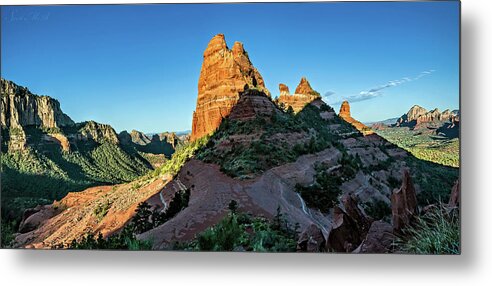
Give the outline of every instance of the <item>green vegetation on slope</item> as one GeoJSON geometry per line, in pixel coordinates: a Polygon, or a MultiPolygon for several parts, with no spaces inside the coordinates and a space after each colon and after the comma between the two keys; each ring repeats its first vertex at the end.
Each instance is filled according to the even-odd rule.
{"type": "Polygon", "coordinates": [[[427,254],[460,254],[460,227],[459,214],[457,209],[447,210],[442,204],[434,207],[421,217],[418,217],[415,224],[403,230],[403,233],[396,243],[396,249],[404,253],[427,254]]]}
{"type": "Polygon", "coordinates": [[[315,180],[314,184],[307,186],[296,185],[296,192],[298,192],[310,208],[317,209],[326,214],[338,201],[338,197],[341,193],[340,186],[345,182],[354,178],[358,169],[360,168],[361,162],[353,156],[349,155],[346,153],[342,153],[342,156],[339,161],[341,167],[328,174],[326,166],[318,165],[315,167],[316,171],[315,180]]]}
{"type": "Polygon", "coordinates": [[[411,130],[407,127],[396,127],[394,128],[387,128],[383,130],[376,130],[377,134],[394,144],[405,149],[411,153],[417,158],[449,166],[459,167],[459,138],[449,139],[445,137],[428,134],[418,131],[411,130]]]}
{"type": "Polygon", "coordinates": [[[160,168],[156,169],[153,173],[154,176],[161,174],[169,174],[173,176],[177,174],[186,161],[193,157],[198,150],[203,147],[209,142],[210,136],[204,136],[204,137],[188,143],[181,145],[179,145],[172,156],[170,160],[166,161],[160,168]]]}
{"type": "MultiPolygon", "coordinates": [[[[130,223],[125,226],[119,233],[103,238],[102,234],[89,233],[82,238],[71,242],[67,245],[60,244],[54,247],[57,248],[82,249],[104,249],[127,250],[144,250],[151,249],[151,243],[147,241],[143,241],[137,240],[136,235],[143,233],[161,225],[173,217],[182,210],[188,206],[190,190],[177,192],[166,211],[162,212],[155,210],[151,210],[151,206],[145,202],[140,203],[136,209],[135,214],[130,223]]],[[[105,202],[97,207],[94,211],[94,215],[100,219],[105,216],[111,204],[105,202]]]]}
{"type": "Polygon", "coordinates": [[[435,204],[441,201],[448,201],[451,190],[454,184],[459,178],[459,169],[453,167],[445,166],[435,163],[418,159],[410,155],[406,160],[407,165],[410,167],[413,182],[419,186],[421,190],[417,195],[419,205],[423,206],[431,204],[435,204]]]}
{"type": "Polygon", "coordinates": [[[217,225],[209,228],[197,235],[195,239],[190,242],[184,243],[177,243],[173,249],[180,250],[209,251],[244,251],[267,252],[295,252],[298,238],[297,226],[293,227],[290,226],[279,211],[272,221],[270,221],[262,217],[253,217],[247,214],[235,212],[234,204],[230,204],[231,210],[217,225]]]}
{"type": "MultiPolygon", "coordinates": [[[[1,161],[2,225],[13,225],[15,230],[25,209],[34,207],[39,204],[49,204],[64,197],[67,193],[80,191],[91,186],[105,184],[114,184],[132,181],[150,170],[148,163],[135,151],[122,149],[119,145],[108,142],[97,143],[93,141],[79,141],[71,146],[71,152],[61,150],[60,145],[49,141],[43,141],[42,136],[48,131],[33,127],[25,127],[29,146],[26,150],[5,152],[6,142],[2,142],[2,152],[0,156],[1,161]]],[[[9,136],[2,130],[2,140],[9,136]]],[[[49,132],[62,132],[58,129],[50,129],[49,132]]]]}
{"type": "MultiPolygon", "coordinates": [[[[325,104],[319,109],[312,105],[307,105],[303,110],[296,114],[292,112],[278,110],[269,117],[259,117],[247,121],[224,119],[218,129],[212,136],[208,144],[197,152],[197,158],[207,162],[220,165],[222,171],[232,177],[248,178],[270,168],[295,160],[301,155],[318,152],[338,144],[342,134],[353,132],[353,127],[336,116],[328,122],[322,118],[320,112],[333,110],[325,104]],[[339,128],[333,131],[329,128],[329,124],[339,124],[339,128]],[[239,137],[249,137],[253,139],[243,140],[239,137]]],[[[353,135],[360,136],[358,132],[353,135]]]]}

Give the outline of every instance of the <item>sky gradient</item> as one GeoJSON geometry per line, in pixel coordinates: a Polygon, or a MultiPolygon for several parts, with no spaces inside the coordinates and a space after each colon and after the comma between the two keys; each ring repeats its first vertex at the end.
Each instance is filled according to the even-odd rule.
{"type": "Polygon", "coordinates": [[[328,103],[338,110],[341,100],[350,99],[353,117],[365,123],[399,116],[415,104],[428,108],[455,109],[459,108],[459,2],[455,1],[405,3],[390,2],[356,3],[223,4],[56,6],[2,6],[1,45],[1,76],[29,88],[33,93],[51,96],[59,100],[63,111],[78,122],[88,120],[111,124],[117,131],[137,129],[146,132],[178,131],[191,129],[192,114],[196,103],[198,81],[204,50],[214,34],[223,33],[230,48],[235,41],[243,42],[253,64],[260,71],[273,97],[278,96],[278,83],[287,84],[292,92],[302,76],[306,76],[314,89],[320,92],[328,103]]]}

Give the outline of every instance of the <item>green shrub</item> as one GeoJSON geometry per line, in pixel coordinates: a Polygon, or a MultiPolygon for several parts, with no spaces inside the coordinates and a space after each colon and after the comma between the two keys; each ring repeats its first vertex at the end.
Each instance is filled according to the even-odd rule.
{"type": "Polygon", "coordinates": [[[111,207],[112,202],[108,201],[110,200],[106,200],[103,202],[98,204],[94,210],[93,211],[94,216],[96,216],[97,220],[100,221],[105,217],[111,207]]]}
{"type": "Polygon", "coordinates": [[[353,126],[345,124],[343,120],[337,117],[328,122],[320,116],[321,110],[331,110],[330,107],[323,107],[319,109],[312,105],[307,105],[295,115],[294,112],[278,110],[270,116],[259,116],[251,120],[238,120],[224,119],[218,129],[212,136],[206,146],[197,151],[197,158],[206,162],[218,164],[223,172],[232,177],[248,178],[276,166],[296,160],[301,155],[318,152],[337,144],[341,137],[339,130],[331,130],[328,123],[340,124],[343,133],[347,130],[354,130],[353,126]],[[230,139],[231,135],[252,135],[253,134],[259,135],[252,141],[234,142],[230,139]],[[295,142],[289,141],[283,134],[289,136],[294,133],[304,133],[306,139],[295,142]],[[231,143],[226,147],[216,148],[227,139],[231,143]]]}
{"type": "Polygon", "coordinates": [[[97,234],[90,233],[85,236],[81,239],[77,240],[73,240],[70,244],[66,245],[58,245],[54,248],[84,249],[102,249],[125,250],[151,250],[152,244],[148,241],[143,241],[136,239],[135,234],[131,233],[125,229],[120,233],[104,239],[101,233],[97,234]]]}
{"type": "Polygon", "coordinates": [[[163,164],[163,166],[155,171],[154,170],[154,175],[165,174],[176,175],[187,160],[194,156],[196,151],[203,147],[208,143],[210,136],[204,136],[204,137],[180,146],[176,149],[170,160],[163,164]]]}
{"type": "Polygon", "coordinates": [[[459,214],[457,210],[447,211],[442,205],[432,209],[422,217],[418,217],[415,224],[403,230],[403,233],[396,243],[397,250],[405,253],[426,254],[460,254],[460,227],[459,214]]]}
{"type": "Polygon", "coordinates": [[[314,184],[307,186],[296,185],[295,190],[299,193],[306,203],[308,207],[317,209],[326,214],[338,201],[338,198],[341,193],[340,186],[345,182],[354,178],[359,167],[360,162],[360,158],[349,155],[345,152],[342,152],[342,156],[338,162],[341,166],[338,170],[335,170],[330,173],[326,173],[327,169],[325,166],[319,166],[315,167],[316,171],[315,180],[314,184]]]}
{"type": "Polygon", "coordinates": [[[197,235],[195,239],[190,242],[184,243],[175,243],[174,249],[194,250],[203,251],[235,251],[235,250],[263,252],[292,252],[296,250],[298,235],[297,230],[298,226],[292,229],[279,211],[272,222],[262,217],[252,217],[247,214],[230,211],[219,223],[197,235]]]}
{"type": "Polygon", "coordinates": [[[366,213],[366,214],[370,216],[376,220],[380,220],[385,219],[387,222],[389,219],[389,217],[392,213],[391,207],[385,201],[381,200],[375,200],[365,203],[363,206],[366,213]]]}

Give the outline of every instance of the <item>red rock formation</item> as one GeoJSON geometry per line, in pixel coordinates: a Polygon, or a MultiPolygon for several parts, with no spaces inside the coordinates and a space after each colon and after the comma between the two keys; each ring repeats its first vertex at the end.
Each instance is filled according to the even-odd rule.
{"type": "Polygon", "coordinates": [[[314,224],[312,224],[304,230],[301,234],[298,240],[297,245],[297,251],[304,252],[321,252],[325,250],[326,241],[322,232],[320,228],[314,224]]]}
{"type": "Polygon", "coordinates": [[[460,184],[459,180],[457,180],[454,185],[451,192],[450,199],[448,205],[450,207],[458,207],[460,203],[460,184]]]}
{"type": "Polygon", "coordinates": [[[344,101],[341,106],[340,108],[339,117],[340,117],[347,122],[351,124],[365,136],[368,135],[375,133],[369,127],[351,117],[350,108],[348,101],[344,101]]]}
{"type": "Polygon", "coordinates": [[[246,86],[260,90],[269,95],[262,77],[256,68],[252,64],[242,44],[238,42],[235,43],[232,49],[228,48],[225,41],[224,35],[220,34],[212,38],[203,54],[203,61],[198,86],[198,96],[196,108],[193,117],[191,140],[195,140],[216,130],[224,117],[228,116],[232,108],[239,99],[239,94],[244,91],[246,86]]]}
{"type": "Polygon", "coordinates": [[[67,137],[64,135],[60,133],[53,133],[49,134],[43,134],[41,138],[42,138],[43,141],[51,143],[54,143],[60,146],[63,151],[70,152],[70,143],[67,137]]]}
{"type": "Polygon", "coordinates": [[[396,126],[406,126],[410,127],[415,128],[425,127],[428,123],[442,122],[451,121],[455,115],[454,113],[449,110],[442,111],[442,113],[436,108],[430,111],[428,111],[424,108],[417,105],[414,105],[408,112],[400,117],[396,122],[396,126]]]}
{"type": "Polygon", "coordinates": [[[49,205],[45,206],[38,205],[35,208],[27,209],[24,212],[22,220],[19,226],[19,233],[26,233],[32,231],[38,227],[41,223],[57,214],[61,211],[57,208],[54,208],[49,205]]]}
{"type": "Polygon", "coordinates": [[[409,172],[406,168],[403,173],[402,185],[399,189],[395,189],[392,194],[391,197],[392,219],[394,231],[398,231],[402,230],[405,226],[409,225],[414,218],[417,213],[417,201],[415,189],[409,172]]]}
{"type": "Polygon", "coordinates": [[[341,200],[345,210],[335,205],[334,212],[334,218],[331,230],[328,235],[327,248],[332,251],[339,252],[352,252],[361,244],[367,233],[371,222],[370,221],[359,208],[355,199],[350,195],[345,195],[341,200]]]}
{"type": "Polygon", "coordinates": [[[295,94],[314,95],[318,95],[319,98],[319,93],[313,90],[308,81],[305,77],[302,77],[300,82],[296,88],[295,93],[295,94]]]}
{"type": "Polygon", "coordinates": [[[241,94],[239,99],[235,106],[231,110],[229,118],[233,120],[249,120],[257,118],[258,116],[265,117],[270,117],[277,109],[273,102],[263,92],[255,90],[246,90],[241,94]]]}
{"type": "Polygon", "coordinates": [[[279,84],[280,96],[286,95],[290,95],[290,92],[288,86],[284,84],[281,83],[279,84]]]}
{"type": "Polygon", "coordinates": [[[374,123],[371,127],[372,130],[384,130],[388,128],[389,127],[385,124],[380,122],[376,123],[374,123]]]}
{"type": "Polygon", "coordinates": [[[284,84],[279,84],[280,95],[277,99],[278,105],[285,109],[292,107],[294,112],[298,112],[302,110],[306,105],[312,102],[317,99],[321,98],[319,93],[313,90],[308,81],[304,76],[295,90],[295,94],[290,95],[288,87],[284,84]]]}
{"type": "Polygon", "coordinates": [[[386,253],[390,252],[395,237],[393,233],[391,224],[387,223],[383,221],[376,221],[372,223],[370,228],[366,237],[359,247],[353,253],[386,253]]]}

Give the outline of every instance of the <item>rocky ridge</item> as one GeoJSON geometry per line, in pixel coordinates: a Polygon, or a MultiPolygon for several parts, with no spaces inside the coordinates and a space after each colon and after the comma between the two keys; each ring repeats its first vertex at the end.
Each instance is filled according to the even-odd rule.
{"type": "Polygon", "coordinates": [[[20,128],[28,126],[32,126],[48,128],[55,128],[75,125],[70,117],[61,111],[60,105],[58,101],[48,96],[39,96],[31,93],[28,88],[17,85],[11,81],[1,78],[1,85],[2,90],[1,97],[1,109],[0,118],[1,126],[5,128],[20,128]]]}
{"type": "Polygon", "coordinates": [[[414,105],[408,112],[400,117],[397,121],[395,127],[409,127],[415,129],[424,128],[429,126],[442,125],[443,122],[448,122],[459,121],[459,111],[455,110],[451,111],[447,109],[441,112],[436,108],[430,111],[428,111],[424,108],[418,105],[414,105]]]}
{"type": "Polygon", "coordinates": [[[315,100],[321,98],[320,94],[313,89],[308,81],[305,77],[302,77],[300,82],[296,88],[294,94],[290,94],[288,86],[284,84],[279,84],[280,95],[276,100],[277,104],[282,108],[286,110],[290,107],[297,113],[303,109],[306,105],[315,100]]]}

